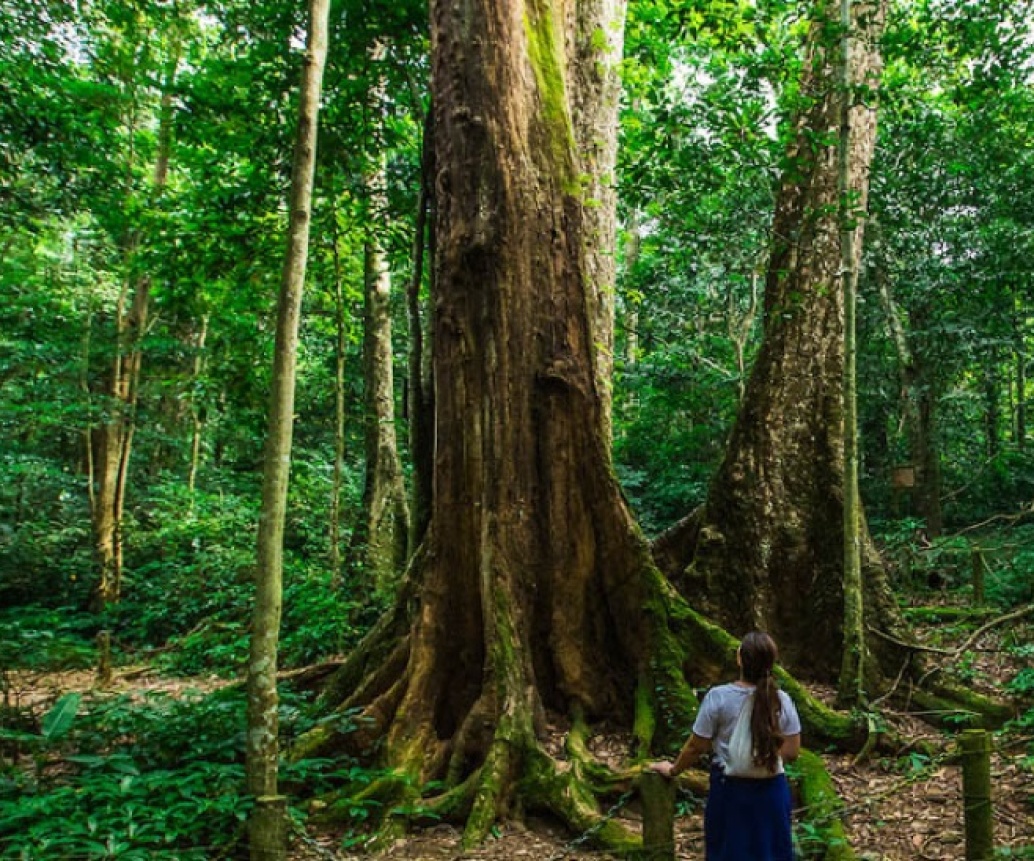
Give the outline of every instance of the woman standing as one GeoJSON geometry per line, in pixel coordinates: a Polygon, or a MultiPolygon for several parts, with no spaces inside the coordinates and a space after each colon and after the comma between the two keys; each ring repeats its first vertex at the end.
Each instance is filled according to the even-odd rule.
{"type": "Polygon", "coordinates": [[[778,688],[772,674],[778,654],[776,645],[768,634],[753,631],[744,637],[736,654],[741,676],[737,681],[710,689],[701,704],[691,734],[674,763],[666,761],[654,763],[650,768],[672,778],[709,750],[713,753],[709,794],[705,810],[706,861],[793,861],[790,789],[782,765],[799,754],[801,725],[795,706],[789,696],[778,688]]]}

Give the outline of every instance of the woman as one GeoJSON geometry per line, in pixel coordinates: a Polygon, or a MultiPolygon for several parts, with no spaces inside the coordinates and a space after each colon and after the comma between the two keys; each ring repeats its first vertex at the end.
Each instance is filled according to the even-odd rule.
{"type": "Polygon", "coordinates": [[[745,635],[736,654],[741,676],[737,681],[710,689],[701,704],[691,735],[674,763],[666,761],[655,763],[650,767],[665,776],[673,778],[710,749],[713,754],[709,794],[705,810],[706,861],[793,861],[790,789],[783,770],[783,762],[794,759],[799,754],[801,725],[795,706],[788,695],[778,688],[772,675],[778,648],[770,636],[757,631],[745,635]]]}

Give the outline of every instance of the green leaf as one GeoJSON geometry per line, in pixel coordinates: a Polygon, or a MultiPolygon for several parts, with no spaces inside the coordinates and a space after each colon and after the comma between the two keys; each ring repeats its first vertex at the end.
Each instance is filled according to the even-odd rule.
{"type": "Polygon", "coordinates": [[[42,737],[48,740],[55,740],[68,732],[74,719],[83,695],[76,693],[70,693],[60,698],[43,719],[41,727],[42,737]]]}

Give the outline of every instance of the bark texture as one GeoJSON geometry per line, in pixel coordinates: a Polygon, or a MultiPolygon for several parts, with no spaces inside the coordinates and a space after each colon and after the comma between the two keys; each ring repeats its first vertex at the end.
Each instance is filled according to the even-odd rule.
{"type": "MultiPolygon", "coordinates": [[[[692,562],[680,581],[690,600],[738,634],[758,627],[773,633],[789,666],[820,677],[834,677],[840,665],[844,614],[843,493],[844,400],[843,293],[838,217],[839,203],[837,139],[845,90],[836,81],[838,2],[816,3],[801,87],[805,98],[777,197],[772,250],[765,283],[763,340],[724,460],[712,484],[702,517],[697,523],[692,562]]],[[[849,186],[857,193],[853,209],[864,211],[876,131],[873,95],[851,107],[847,169],[849,186]]],[[[884,12],[880,3],[860,2],[853,6],[854,79],[876,90],[881,64],[878,47],[884,12]]],[[[867,621],[885,629],[896,629],[896,616],[882,568],[862,519],[861,534],[867,621]]],[[[858,266],[861,242],[854,244],[854,268],[858,266]]],[[[886,654],[885,642],[873,647],[886,654]]]]}
{"type": "Polygon", "coordinates": [[[565,42],[569,63],[571,117],[581,168],[579,179],[583,186],[582,236],[586,251],[584,266],[591,299],[597,378],[602,401],[606,435],[611,435],[611,409],[613,388],[616,269],[616,170],[618,127],[618,106],[621,94],[620,64],[623,56],[627,0],[580,0],[566,5],[565,42]]]}

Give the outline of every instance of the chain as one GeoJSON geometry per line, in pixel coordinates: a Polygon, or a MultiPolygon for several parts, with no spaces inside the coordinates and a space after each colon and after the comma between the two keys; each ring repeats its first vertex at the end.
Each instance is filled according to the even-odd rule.
{"type": "Polygon", "coordinates": [[[330,861],[341,861],[342,856],[319,843],[311,837],[301,823],[291,820],[290,823],[291,831],[297,838],[301,842],[321,857],[330,861]]]}
{"type": "Polygon", "coordinates": [[[604,815],[587,830],[561,847],[557,853],[550,857],[547,861],[559,861],[571,852],[591,840],[634,796],[637,790],[629,789],[619,797],[615,803],[610,807],[604,815]]]}

